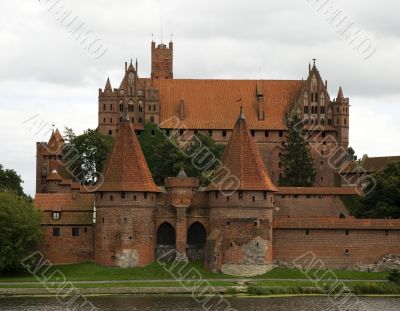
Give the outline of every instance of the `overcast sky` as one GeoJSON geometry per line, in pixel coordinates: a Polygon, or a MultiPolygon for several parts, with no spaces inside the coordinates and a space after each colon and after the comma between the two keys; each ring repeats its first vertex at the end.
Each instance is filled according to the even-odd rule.
{"type": "Polygon", "coordinates": [[[245,1],[219,0],[131,0],[95,1],[61,0],[58,4],[71,11],[71,16],[77,16],[104,42],[105,54],[98,59],[86,51],[82,46],[57,19],[56,9],[43,2],[56,0],[15,0],[0,2],[0,163],[6,167],[15,169],[23,178],[25,191],[33,196],[35,185],[35,141],[48,141],[49,133],[45,130],[38,131],[39,121],[49,124],[54,122],[58,128],[72,127],[78,134],[87,128],[95,128],[97,124],[97,105],[98,87],[103,89],[108,75],[114,88],[121,82],[125,60],[137,57],[139,62],[139,76],[149,77],[151,39],[160,40],[160,17],[163,17],[164,41],[168,41],[173,32],[174,50],[174,77],[186,78],[267,79],[299,79],[307,77],[308,63],[312,58],[317,58],[317,64],[323,79],[327,79],[329,93],[333,98],[342,84],[345,95],[350,97],[350,144],[359,156],[366,154],[373,156],[400,155],[400,21],[398,17],[400,5],[396,0],[331,1],[330,5],[341,11],[341,16],[354,23],[364,37],[376,47],[376,52],[367,59],[338,32],[339,28],[326,21],[325,8],[318,10],[314,0],[249,0],[245,1]]]}

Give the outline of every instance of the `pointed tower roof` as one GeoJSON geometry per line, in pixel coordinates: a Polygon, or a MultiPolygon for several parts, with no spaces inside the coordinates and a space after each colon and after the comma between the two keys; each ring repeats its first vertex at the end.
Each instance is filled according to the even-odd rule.
{"type": "Polygon", "coordinates": [[[123,122],[118,132],[117,137],[112,150],[107,160],[107,162],[103,171],[104,180],[98,191],[129,191],[152,192],[160,192],[159,188],[155,184],[134,131],[129,119],[123,122]]]}
{"type": "Polygon", "coordinates": [[[182,166],[177,176],[177,178],[187,178],[187,175],[183,167],[182,166]]]}
{"type": "Polygon", "coordinates": [[[107,81],[105,87],[104,91],[105,90],[112,90],[111,85],[109,78],[108,76],[107,81]]]}
{"type": "Polygon", "coordinates": [[[340,86],[337,96],[337,98],[344,98],[342,87],[340,86]]]}
{"type": "Polygon", "coordinates": [[[64,140],[61,134],[57,128],[52,134],[47,144],[49,150],[53,150],[55,151],[63,144],[64,140]]]}
{"type": "Polygon", "coordinates": [[[46,180],[51,181],[61,181],[63,179],[57,171],[57,170],[54,169],[47,177],[46,180]]]}
{"type": "Polygon", "coordinates": [[[225,149],[222,159],[223,166],[220,169],[221,175],[219,176],[217,171],[215,180],[208,188],[207,190],[252,190],[279,191],[272,182],[268,174],[263,161],[259,153],[249,129],[241,108],[241,110],[229,141],[225,149]],[[223,182],[227,170],[230,176],[235,176],[239,181],[239,186],[237,189],[228,182],[223,182]]]}

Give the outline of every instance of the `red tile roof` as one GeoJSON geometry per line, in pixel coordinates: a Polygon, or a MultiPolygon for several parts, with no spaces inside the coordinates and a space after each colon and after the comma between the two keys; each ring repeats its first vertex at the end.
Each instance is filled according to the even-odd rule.
{"type": "Polygon", "coordinates": [[[358,193],[354,187],[279,187],[279,192],[278,190],[277,194],[286,194],[290,195],[299,194],[307,195],[308,194],[317,195],[321,194],[326,195],[358,195],[358,193]]]}
{"type": "Polygon", "coordinates": [[[34,203],[35,208],[45,211],[51,211],[74,210],[78,211],[87,210],[92,210],[93,208],[95,198],[93,194],[79,194],[77,198],[74,200],[71,193],[36,193],[34,203]]]}
{"type": "Polygon", "coordinates": [[[243,113],[242,112],[237,120],[229,141],[225,149],[222,159],[223,166],[216,173],[216,177],[213,183],[208,188],[208,190],[258,190],[277,191],[277,189],[271,180],[252,137],[243,113]],[[235,176],[239,182],[238,188],[237,186],[222,181],[226,178],[226,172],[228,171],[230,176],[235,176]]]}
{"type": "Polygon", "coordinates": [[[130,191],[159,192],[160,190],[155,184],[134,131],[130,122],[124,120],[118,132],[117,137],[110,155],[109,155],[103,174],[104,180],[98,191],[130,191]]]}
{"type": "Polygon", "coordinates": [[[345,174],[350,173],[365,173],[363,172],[372,173],[377,172],[383,170],[389,163],[396,162],[400,162],[400,156],[387,156],[385,157],[365,157],[361,162],[355,161],[349,162],[344,165],[339,173],[345,174]]]}
{"type": "Polygon", "coordinates": [[[187,128],[196,129],[230,129],[237,118],[238,105],[237,100],[241,97],[243,104],[243,110],[247,118],[249,129],[285,129],[285,114],[289,108],[297,99],[301,90],[301,80],[209,80],[175,79],[154,79],[151,83],[153,87],[160,88],[160,123],[163,128],[174,128],[174,123],[167,121],[172,117],[179,118],[179,102],[183,98],[185,107],[185,118],[183,122],[187,128]],[[264,120],[258,120],[256,95],[258,90],[264,97],[264,106],[265,116],[264,120]]]}
{"type": "Polygon", "coordinates": [[[351,217],[347,218],[311,218],[313,217],[305,218],[285,218],[275,218],[272,226],[276,229],[396,229],[400,230],[400,219],[356,219],[351,217]]]}

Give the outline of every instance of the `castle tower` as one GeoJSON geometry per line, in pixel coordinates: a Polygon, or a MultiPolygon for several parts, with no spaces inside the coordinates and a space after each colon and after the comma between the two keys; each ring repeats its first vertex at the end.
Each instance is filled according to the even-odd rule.
{"type": "Polygon", "coordinates": [[[344,98],[342,87],[340,87],[336,98],[333,103],[333,117],[334,125],[337,129],[338,133],[338,140],[341,147],[347,150],[349,141],[349,98],[344,98]]]}
{"type": "Polygon", "coordinates": [[[170,41],[168,46],[162,43],[156,46],[155,42],[153,40],[151,46],[151,78],[156,79],[173,79],[173,43],[174,42],[170,41]]]}
{"type": "Polygon", "coordinates": [[[104,265],[125,267],[140,266],[146,265],[154,261],[154,252],[155,246],[153,213],[156,206],[157,196],[159,188],[155,185],[129,118],[121,123],[114,146],[105,166],[103,174],[104,178],[96,192],[96,214],[95,243],[95,262],[104,265]]]}
{"type": "Polygon", "coordinates": [[[223,164],[217,172],[216,177],[208,188],[209,193],[210,221],[211,233],[207,242],[206,259],[206,266],[213,271],[221,270],[229,274],[237,274],[244,269],[252,270],[253,272],[262,273],[268,270],[272,261],[272,227],[274,200],[274,192],[278,190],[271,181],[251,134],[242,111],[237,120],[228,144],[225,149],[222,160],[223,164]],[[219,237],[219,242],[215,241],[215,237],[219,237]]]}
{"type": "Polygon", "coordinates": [[[188,177],[182,167],[177,177],[167,177],[165,180],[165,186],[170,199],[170,203],[176,210],[176,253],[177,257],[176,260],[186,260],[188,259],[186,251],[188,247],[187,242],[187,209],[191,206],[194,194],[194,190],[199,187],[199,180],[194,177],[188,177]]]}
{"type": "Polygon", "coordinates": [[[55,170],[59,172],[61,171],[61,167],[62,151],[64,140],[61,134],[57,128],[52,134],[48,142],[37,142],[36,145],[36,193],[47,192],[47,179],[51,173],[55,170]]]}

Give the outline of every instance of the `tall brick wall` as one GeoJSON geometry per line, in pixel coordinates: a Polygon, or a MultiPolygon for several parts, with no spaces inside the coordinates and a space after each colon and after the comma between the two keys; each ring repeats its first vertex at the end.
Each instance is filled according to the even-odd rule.
{"type": "Polygon", "coordinates": [[[274,229],[273,236],[274,240],[273,249],[273,260],[280,260],[291,263],[296,259],[308,252],[314,253],[317,259],[321,260],[327,268],[352,268],[356,265],[363,264],[372,264],[378,262],[385,254],[400,254],[400,229],[392,230],[364,230],[350,229],[347,236],[345,229],[308,229],[308,234],[306,229],[279,229],[274,229]]]}
{"type": "Polygon", "coordinates": [[[43,228],[44,234],[43,238],[44,242],[39,250],[44,254],[45,258],[50,260],[54,264],[68,264],[94,261],[94,230],[92,225],[64,225],[60,226],[56,225],[44,225],[43,228]],[[73,228],[79,228],[79,236],[72,236],[72,232],[73,228]],[[60,231],[60,236],[53,236],[53,229],[57,227],[60,231]]]}

